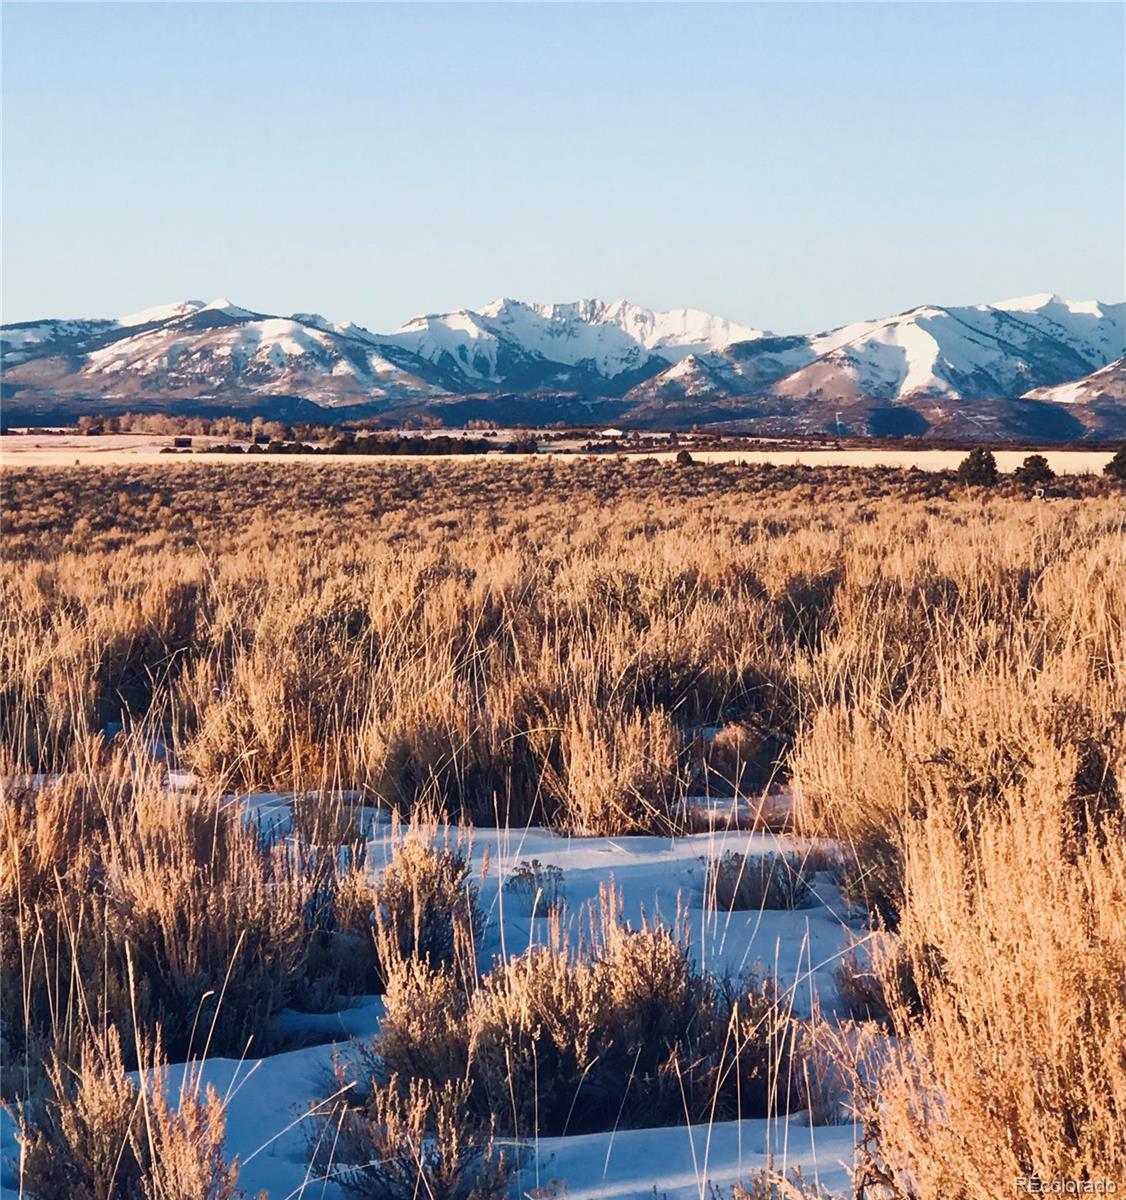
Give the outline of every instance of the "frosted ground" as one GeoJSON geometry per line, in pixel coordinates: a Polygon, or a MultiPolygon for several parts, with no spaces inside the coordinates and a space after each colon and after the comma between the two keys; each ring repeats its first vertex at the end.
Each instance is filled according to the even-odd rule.
{"type": "MultiPolygon", "coordinates": [[[[547,918],[535,915],[503,889],[503,882],[523,859],[559,866],[567,922],[578,928],[605,883],[612,882],[621,897],[623,919],[636,926],[643,919],[685,922],[694,959],[711,970],[738,974],[751,970],[773,975],[797,1016],[807,1015],[815,1003],[832,1013],[838,1002],[832,973],[859,927],[850,917],[837,889],[824,872],[815,876],[811,905],[791,911],[718,912],[704,903],[704,861],[732,850],[750,855],[809,849],[809,841],[782,834],[720,830],[682,837],[572,837],[540,828],[498,829],[443,827],[430,833],[439,842],[458,844],[469,859],[488,919],[477,962],[483,969],[498,955],[515,955],[546,936],[547,918]]],[[[804,1111],[783,1118],[529,1140],[513,1196],[634,1199],[709,1200],[712,1187],[723,1188],[769,1164],[776,1170],[801,1169],[803,1177],[841,1196],[848,1194],[849,1170],[857,1134],[851,1124],[811,1127],[804,1111]]],[[[201,1075],[227,1102],[227,1154],[241,1159],[240,1185],[250,1196],[265,1188],[271,1200],[299,1197],[344,1200],[343,1189],[313,1174],[306,1161],[312,1124],[307,1118],[310,1103],[332,1092],[332,1056],[353,1038],[368,1038],[377,1031],[382,1012],[381,998],[367,996],[332,1014],[282,1012],[279,1029],[299,1042],[319,1042],[259,1059],[209,1059],[201,1075]]],[[[284,837],[290,829],[291,809],[288,795],[270,792],[245,798],[247,818],[284,837]]],[[[386,813],[366,808],[369,871],[381,871],[403,831],[392,829],[386,813]]],[[[11,1161],[18,1152],[9,1115],[0,1115],[3,1200],[18,1197],[18,1178],[11,1161]]],[[[185,1067],[172,1067],[169,1086],[179,1088],[185,1067]]]]}
{"type": "MultiPolygon", "coordinates": [[[[338,455],[277,457],[270,455],[249,455],[161,454],[162,449],[171,445],[171,436],[143,434],[113,434],[93,438],[72,434],[37,435],[0,435],[0,466],[155,465],[170,469],[182,463],[203,464],[279,465],[301,469],[345,462],[358,470],[373,460],[360,456],[338,455]]],[[[694,459],[703,462],[736,462],[757,464],[821,466],[915,468],[926,471],[954,471],[965,456],[965,450],[871,448],[845,449],[790,448],[718,451],[691,450],[694,459]]],[[[1113,456],[1113,450],[1061,450],[1045,448],[1036,451],[1043,454],[1057,475],[1099,475],[1113,456]]],[[[1021,464],[1029,450],[992,449],[1000,471],[1009,474],[1021,464]]],[[[589,456],[577,453],[551,455],[551,461],[560,464],[582,461],[589,456]]],[[[529,456],[493,454],[487,457],[498,464],[529,456]]],[[[663,451],[645,455],[663,461],[674,460],[676,451],[663,451]]],[[[196,447],[224,439],[196,437],[196,447]]],[[[456,435],[459,431],[442,429],[439,433],[456,435]]],[[[434,461],[449,461],[446,456],[436,456],[434,461]]],[[[425,456],[412,456],[412,461],[425,460],[425,456]]],[[[457,457],[473,459],[484,456],[468,455],[457,457]]]]}

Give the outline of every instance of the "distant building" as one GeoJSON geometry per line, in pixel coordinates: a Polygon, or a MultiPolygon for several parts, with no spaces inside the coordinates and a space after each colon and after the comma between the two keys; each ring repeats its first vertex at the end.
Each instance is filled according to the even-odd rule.
{"type": "Polygon", "coordinates": [[[613,428],[609,428],[599,431],[599,436],[609,438],[618,438],[624,436],[624,430],[613,428]]]}
{"type": "Polygon", "coordinates": [[[176,448],[191,448],[193,444],[193,438],[190,436],[175,436],[173,439],[173,446],[176,448]]]}

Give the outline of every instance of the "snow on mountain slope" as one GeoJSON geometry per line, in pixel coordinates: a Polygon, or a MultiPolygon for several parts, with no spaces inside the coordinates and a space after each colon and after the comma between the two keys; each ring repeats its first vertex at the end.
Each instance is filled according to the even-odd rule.
{"type": "Polygon", "coordinates": [[[218,298],[203,306],[199,311],[204,312],[216,312],[235,319],[243,319],[257,315],[250,310],[243,308],[224,298],[218,298]]]}
{"type": "Polygon", "coordinates": [[[1108,304],[1097,301],[1071,301],[1054,294],[1045,293],[1033,296],[998,302],[988,307],[1008,313],[1012,318],[1040,331],[1045,335],[1066,343],[1085,359],[1103,364],[1121,355],[1126,334],[1126,303],[1108,304]]]}
{"type": "Polygon", "coordinates": [[[854,324],[810,339],[810,349],[816,357],[814,362],[791,374],[779,389],[784,394],[797,395],[808,389],[821,390],[832,381],[844,396],[866,394],[881,399],[895,399],[915,393],[950,395],[956,390],[941,368],[949,361],[950,341],[958,342],[955,353],[964,357],[971,345],[961,330],[943,330],[945,311],[924,306],[907,313],[877,321],[854,324]]]}
{"type": "MultiPolygon", "coordinates": [[[[584,300],[568,304],[531,304],[501,299],[476,312],[466,309],[414,318],[391,335],[378,335],[353,324],[334,326],[319,314],[298,313],[287,319],[256,313],[224,298],[209,302],[185,301],[78,328],[72,323],[43,323],[27,328],[4,328],[6,366],[54,354],[64,340],[69,354],[81,358],[71,390],[102,384],[106,376],[135,380],[145,389],[190,387],[200,390],[237,386],[275,393],[300,386],[317,402],[330,403],[342,379],[355,379],[338,398],[348,400],[367,387],[374,398],[388,394],[389,380],[400,381],[407,392],[569,391],[595,395],[616,394],[692,353],[715,351],[733,341],[760,338],[762,332],[697,310],[654,311],[623,301],[584,300]],[[359,346],[374,349],[380,364],[359,346]]],[[[58,386],[61,365],[49,373],[52,386],[58,386]]]]}
{"type": "Polygon", "coordinates": [[[4,331],[7,378],[17,386],[26,380],[33,385],[46,378],[52,388],[70,395],[122,399],[156,394],[171,399],[233,395],[296,396],[327,406],[396,397],[440,395],[450,390],[426,363],[364,331],[337,331],[321,317],[283,318],[257,314],[224,298],[207,303],[183,302],[72,332],[86,337],[73,370],[60,378],[58,328],[4,331]],[[13,331],[16,354],[10,355],[6,346],[13,331]]]}
{"type": "Polygon", "coordinates": [[[978,399],[1021,396],[1034,380],[1044,385],[1070,380],[1104,364],[1123,350],[1123,305],[1103,306],[1063,325],[1061,305],[1016,312],[987,305],[943,308],[926,306],[876,322],[844,328],[812,339],[812,347],[819,355],[819,362],[787,379],[780,390],[791,397],[836,388],[843,394],[865,394],[882,401],[898,401],[914,396],[978,399]]]}
{"type": "Polygon", "coordinates": [[[340,330],[319,313],[308,313],[298,312],[292,314],[290,319],[326,332],[339,332],[340,330]]]}
{"type": "Polygon", "coordinates": [[[500,364],[513,352],[479,315],[469,310],[458,310],[450,313],[416,317],[397,329],[391,337],[397,344],[428,361],[459,371],[471,381],[496,382],[501,378],[500,364]]]}
{"type": "Polygon", "coordinates": [[[398,344],[428,360],[461,370],[470,380],[485,383],[574,383],[587,376],[611,381],[632,372],[652,373],[695,352],[718,349],[735,341],[762,337],[761,331],[696,310],[653,311],[621,300],[610,302],[592,299],[563,304],[538,304],[500,298],[477,311],[467,310],[418,317],[400,327],[392,337],[398,344]]]}
{"type": "Polygon", "coordinates": [[[657,396],[667,389],[685,397],[717,395],[755,395],[765,391],[778,380],[813,361],[816,356],[807,337],[776,337],[765,335],[754,340],[736,343],[718,352],[700,354],[692,353],[648,382],[638,385],[629,395],[657,396]]]}
{"type": "Polygon", "coordinates": [[[5,369],[27,360],[47,353],[68,352],[79,352],[82,346],[116,329],[118,324],[115,320],[43,320],[0,326],[0,351],[5,369]]]}
{"type": "Polygon", "coordinates": [[[567,304],[531,304],[503,298],[488,305],[480,313],[494,328],[502,330],[527,349],[550,360],[570,364],[589,362],[602,374],[610,378],[641,364],[647,356],[656,354],[674,363],[693,352],[716,350],[735,342],[763,337],[763,332],[698,310],[685,309],[654,311],[624,301],[584,300],[567,304]]]}
{"type": "Polygon", "coordinates": [[[845,400],[867,397],[880,402],[899,402],[915,396],[968,400],[1023,396],[1034,382],[1041,387],[1078,378],[1124,352],[1126,305],[1066,301],[1047,295],[993,305],[954,307],[922,306],[894,316],[851,324],[819,335],[784,339],[768,338],[728,347],[717,354],[694,356],[687,367],[679,363],[630,393],[650,401],[665,392],[672,396],[716,394],[783,396],[797,401],[832,396],[845,400]]]}
{"type": "Polygon", "coordinates": [[[323,326],[292,318],[259,317],[240,307],[225,301],[215,302],[193,313],[191,322],[177,321],[115,342],[90,354],[81,374],[88,377],[126,373],[160,379],[163,387],[213,387],[218,381],[243,385],[263,394],[299,394],[318,403],[335,404],[343,401],[383,396],[391,383],[401,391],[429,394],[443,391],[391,361],[376,347],[323,326]],[[201,328],[209,313],[221,319],[201,328]]]}
{"type": "Polygon", "coordinates": [[[166,321],[189,314],[205,307],[204,302],[196,300],[187,300],[166,305],[149,308],[117,319],[117,323],[121,326],[137,326],[166,321]]]}
{"type": "MultiPolygon", "coordinates": [[[[1121,357],[1102,368],[1080,379],[1045,388],[1035,389],[1025,394],[1025,399],[1045,401],[1063,405],[1091,404],[1103,401],[1110,401],[1126,405],[1126,357],[1121,357]]],[[[1126,435],[1126,410],[1123,412],[1123,434],[1126,435]]]]}
{"type": "Polygon", "coordinates": [[[202,301],[188,300],[142,310],[116,319],[47,320],[0,326],[0,347],[5,367],[39,356],[56,353],[81,353],[120,330],[161,323],[191,314],[204,307],[202,301]]]}

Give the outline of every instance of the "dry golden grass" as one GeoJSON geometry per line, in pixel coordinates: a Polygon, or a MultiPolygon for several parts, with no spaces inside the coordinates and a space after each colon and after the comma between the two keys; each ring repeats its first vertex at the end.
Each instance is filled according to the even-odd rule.
{"type": "Polygon", "coordinates": [[[163,1046],[177,1059],[206,1052],[241,1055],[256,1036],[261,1046],[273,1014],[333,973],[333,953],[313,954],[317,943],[331,926],[332,897],[340,876],[287,845],[273,844],[242,818],[239,807],[207,792],[182,795],[167,792],[155,778],[156,770],[133,752],[85,757],[67,773],[35,787],[8,779],[4,785],[0,850],[0,915],[6,932],[0,947],[0,998],[4,1009],[5,1093],[30,1096],[39,1088],[38,1060],[51,1051],[68,1061],[80,1058],[89,1030],[114,1025],[123,1033],[126,1063],[134,1066],[137,1041],[161,1028],[163,1046]]]}
{"type": "Polygon", "coordinates": [[[873,969],[888,1003],[894,1041],[872,1050],[859,1071],[871,1157],[867,1171],[873,1194],[907,1198],[993,1194],[1006,1182],[1022,1178],[1118,1181],[1126,1156],[1126,862],[1120,820],[1078,833],[1068,796],[1076,758],[1048,753],[1027,780],[1001,790],[993,817],[968,837],[952,807],[935,808],[912,828],[905,848],[907,902],[900,923],[901,950],[876,954],[873,969]]]}
{"type": "MultiPolygon", "coordinates": [[[[912,1199],[1000,1194],[1018,1177],[1120,1178],[1126,1156],[1126,924],[1122,813],[1126,771],[1126,514],[1121,493],[1099,478],[1062,480],[1050,504],[1009,483],[988,491],[960,488],[944,475],[698,464],[529,462],[324,464],[314,472],[283,465],[5,471],[7,560],[0,596],[0,726],[5,766],[0,917],[19,934],[3,946],[4,1031],[25,1064],[20,1094],[51,1087],[44,1063],[79,1064],[107,1016],[185,1055],[197,1034],[239,1051],[292,990],[338,989],[377,911],[389,994],[382,1050],[399,1075],[398,1107],[348,1117],[398,1131],[387,1161],[419,1135],[420,1090],[469,1082],[476,1134],[720,1117],[731,1111],[724,1064],[734,1038],[765,1112],[794,1097],[777,1072],[814,1073],[797,1092],[831,1110],[837,1075],[850,1071],[865,1118],[867,1166],[857,1194],[912,1199]],[[855,1014],[888,1023],[840,1033],[835,1063],[811,1052],[772,1000],[757,1011],[767,1038],[734,1024],[721,983],[693,975],[669,931],[608,929],[583,951],[550,946],[476,976],[470,950],[421,955],[420,897],[442,893],[457,913],[464,879],[420,861],[398,881],[406,934],[357,871],[326,866],[356,835],[343,788],[417,823],[447,817],[500,826],[540,822],[574,832],[674,834],[697,820],[683,803],[692,790],[752,794],[770,779],[792,781],[797,832],[838,842],[845,894],[883,930],[873,964],[852,970],[855,1014]],[[262,787],[300,789],[297,848],[258,837],[223,794],[262,787]],[[200,779],[196,792],[170,800],[142,746],[155,737],[200,779]],[[61,772],[60,780],[34,789],[11,781],[29,771],[61,772]],[[125,731],[111,752],[100,737],[107,724],[125,731]],[[136,987],[128,982],[124,945],[136,956],[136,987]]],[[[472,944],[472,915],[438,932],[472,944]]],[[[188,1115],[196,1142],[206,1146],[205,1120],[188,1115]]]]}

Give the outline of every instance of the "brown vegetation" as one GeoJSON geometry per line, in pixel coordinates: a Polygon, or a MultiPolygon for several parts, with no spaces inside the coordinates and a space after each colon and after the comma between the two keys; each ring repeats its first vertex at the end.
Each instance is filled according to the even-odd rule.
{"type": "MultiPolygon", "coordinates": [[[[493,1136],[718,1117],[740,1112],[784,1108],[808,1062],[780,1001],[696,973],[670,930],[625,930],[613,919],[580,946],[559,940],[476,974],[476,903],[457,859],[408,848],[378,890],[340,849],[357,840],[346,790],[414,822],[545,823],[577,833],[677,832],[693,824],[685,799],[695,788],[741,795],[771,779],[791,779],[797,832],[840,844],[839,878],[858,915],[882,928],[842,973],[846,999],[865,1031],[841,1031],[834,1071],[851,1070],[867,1133],[860,1195],[911,1200],[999,1193],[1019,1177],[1115,1178],[1126,1158],[1126,924],[1122,810],[1126,773],[1126,531],[1121,496],[1109,479],[1058,479],[1049,504],[1006,478],[984,491],[935,475],[694,464],[690,470],[639,460],[236,468],[221,466],[4,472],[7,562],[0,600],[0,735],[6,760],[0,910],[7,936],[0,965],[8,1053],[20,1056],[18,1093],[55,1098],[29,1136],[57,1137],[58,1122],[108,1122],[121,1145],[137,1137],[113,1083],[100,1101],[69,1090],[115,1052],[90,1032],[120,1023],[127,1066],[161,1026],[168,1053],[181,1058],[203,1041],[238,1053],[291,998],[369,985],[377,964],[387,978],[388,1017],[376,1049],[395,1078],[334,1116],[393,1173],[455,1101],[473,1113],[473,1125],[447,1129],[430,1177],[453,1190],[495,1161],[493,1136]],[[298,839],[282,842],[246,823],[232,789],[297,788],[298,839]],[[199,779],[195,791],[170,797],[146,748],[155,738],[199,779]],[[17,780],[31,771],[60,773],[44,787],[17,780]],[[424,921],[426,897],[443,897],[436,923],[424,921]]],[[[746,863],[710,869],[726,907],[742,904],[746,863]]],[[[203,1109],[166,1119],[207,1157],[209,1119],[203,1109]]]]}
{"type": "Polygon", "coordinates": [[[788,1064],[794,1028],[769,986],[752,979],[738,984],[701,974],[689,961],[682,937],[663,927],[626,928],[620,921],[614,894],[606,889],[593,935],[576,946],[555,921],[549,942],[498,963],[467,991],[451,969],[433,968],[416,958],[399,960],[388,981],[386,1018],[369,1054],[378,1072],[427,1081],[437,1088],[467,1082],[463,1103],[476,1120],[514,1137],[693,1122],[787,1111],[791,1074],[788,1064]]]}
{"type": "Polygon", "coordinates": [[[811,886],[813,873],[797,855],[769,853],[760,855],[747,855],[729,851],[718,858],[708,860],[705,894],[708,901],[721,911],[798,908],[812,901],[811,886]]]}
{"type": "Polygon", "coordinates": [[[159,1039],[138,1042],[137,1057],[143,1069],[142,1083],[134,1083],[126,1074],[118,1031],[111,1025],[105,1029],[86,1028],[77,1058],[65,1062],[56,1048],[46,1065],[48,1094],[20,1111],[20,1129],[23,1151],[20,1167],[21,1194],[36,1200],[240,1200],[245,1194],[237,1187],[238,1161],[226,1162],[223,1153],[225,1118],[222,1102],[211,1088],[203,1090],[190,1070],[177,1097],[171,1097],[159,1039]]]}

